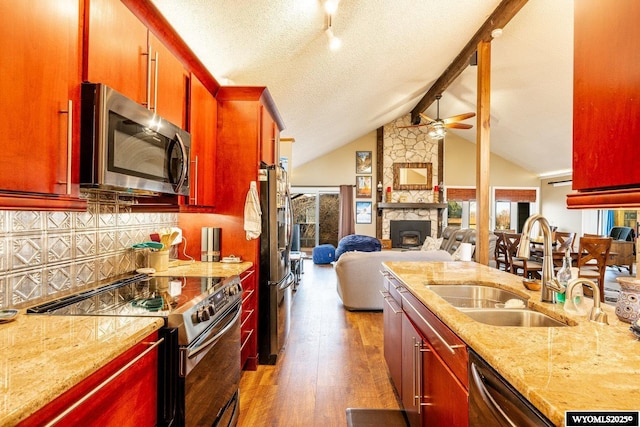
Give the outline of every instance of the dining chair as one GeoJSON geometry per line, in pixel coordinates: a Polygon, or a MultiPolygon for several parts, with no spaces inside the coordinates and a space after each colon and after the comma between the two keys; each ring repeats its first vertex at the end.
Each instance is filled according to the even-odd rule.
{"type": "MultiPolygon", "coordinates": [[[[582,236],[579,240],[578,260],[579,276],[585,278],[596,281],[600,291],[600,300],[604,303],[604,280],[606,265],[610,250],[612,241],[611,237],[582,236]]],[[[585,287],[585,294],[592,293],[585,287]]]]}
{"type": "Polygon", "coordinates": [[[558,230],[555,234],[554,246],[553,250],[554,254],[553,259],[555,269],[562,267],[563,259],[559,256],[555,256],[555,254],[563,254],[567,252],[567,251],[572,252],[574,251],[573,247],[576,233],[572,232],[558,232],[558,230]]]}
{"type": "Polygon", "coordinates": [[[566,251],[566,249],[574,250],[573,249],[575,238],[576,233],[572,232],[565,232],[555,231],[555,238],[556,250],[566,251]]]}
{"type": "Polygon", "coordinates": [[[517,255],[518,248],[521,242],[521,233],[505,233],[504,237],[507,247],[507,251],[509,259],[509,267],[512,274],[520,275],[520,270],[522,270],[522,276],[528,278],[533,278],[534,274],[542,271],[542,263],[528,259],[518,258],[517,255]]]}
{"type": "Polygon", "coordinates": [[[510,267],[509,262],[507,251],[507,245],[505,239],[505,232],[501,230],[497,230],[493,232],[497,236],[494,259],[495,257],[496,268],[500,270],[501,269],[505,271],[510,271],[510,267]]]}

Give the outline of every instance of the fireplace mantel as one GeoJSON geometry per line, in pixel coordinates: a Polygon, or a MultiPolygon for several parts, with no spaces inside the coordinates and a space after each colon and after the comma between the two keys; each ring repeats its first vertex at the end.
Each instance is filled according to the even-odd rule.
{"type": "Polygon", "coordinates": [[[403,203],[400,202],[396,203],[378,203],[377,208],[380,209],[444,209],[449,206],[445,203],[403,203]]]}

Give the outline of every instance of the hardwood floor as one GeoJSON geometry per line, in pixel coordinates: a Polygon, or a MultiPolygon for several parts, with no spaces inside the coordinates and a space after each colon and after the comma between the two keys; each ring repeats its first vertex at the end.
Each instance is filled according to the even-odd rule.
{"type": "Polygon", "coordinates": [[[332,265],[316,265],[310,260],[305,260],[301,284],[294,295],[292,310],[292,322],[288,343],[275,366],[259,365],[258,371],[243,371],[240,387],[240,413],[239,426],[244,427],[269,426],[316,426],[321,427],[346,426],[346,409],[350,407],[361,408],[400,408],[390,379],[383,354],[383,323],[382,312],[350,312],[344,309],[336,292],[336,276],[332,265]]]}

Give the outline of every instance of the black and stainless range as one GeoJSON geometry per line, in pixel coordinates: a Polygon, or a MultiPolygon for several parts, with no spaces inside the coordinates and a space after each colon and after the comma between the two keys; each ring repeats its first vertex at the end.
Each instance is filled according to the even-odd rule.
{"type": "Polygon", "coordinates": [[[239,408],[240,354],[241,342],[240,325],[242,288],[239,275],[227,278],[155,277],[139,274],[125,276],[105,285],[31,308],[26,311],[31,314],[71,315],[130,316],[151,316],[164,318],[165,326],[160,332],[164,340],[159,369],[158,424],[166,426],[236,426],[239,408]]]}

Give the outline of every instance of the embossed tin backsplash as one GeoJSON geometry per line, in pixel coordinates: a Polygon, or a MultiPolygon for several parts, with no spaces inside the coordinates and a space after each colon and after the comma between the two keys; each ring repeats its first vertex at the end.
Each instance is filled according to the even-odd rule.
{"type": "Polygon", "coordinates": [[[87,212],[4,211],[0,211],[0,308],[24,306],[35,300],[55,298],[57,294],[88,286],[97,281],[135,270],[141,263],[140,254],[131,249],[132,244],[149,240],[149,234],[163,227],[177,226],[178,214],[154,212],[134,213],[131,207],[135,199],[109,193],[101,194],[87,193],[88,207],[87,212]]]}

